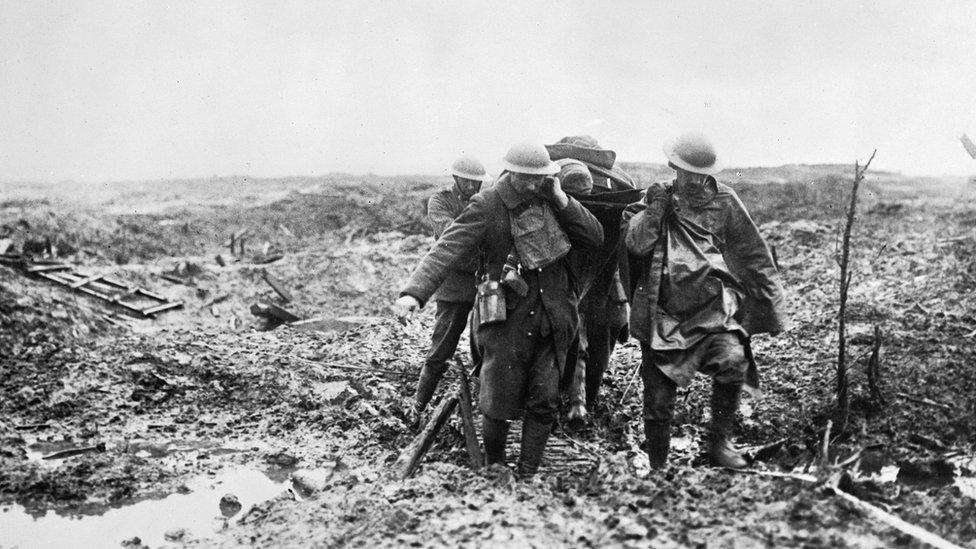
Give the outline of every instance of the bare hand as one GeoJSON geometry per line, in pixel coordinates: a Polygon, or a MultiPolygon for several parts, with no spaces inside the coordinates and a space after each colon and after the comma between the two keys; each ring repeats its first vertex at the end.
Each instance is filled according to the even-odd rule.
{"type": "Polygon", "coordinates": [[[393,312],[397,318],[401,323],[405,323],[406,319],[410,317],[414,312],[420,308],[420,304],[418,300],[412,296],[408,295],[405,295],[398,298],[395,302],[392,307],[393,312]]]}
{"type": "Polygon", "coordinates": [[[569,197],[562,188],[559,178],[555,176],[548,176],[545,180],[545,187],[550,201],[560,210],[569,205],[569,197]]]}

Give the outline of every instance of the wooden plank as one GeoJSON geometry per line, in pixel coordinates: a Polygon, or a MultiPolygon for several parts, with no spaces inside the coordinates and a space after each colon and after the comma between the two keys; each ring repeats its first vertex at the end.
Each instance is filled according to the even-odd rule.
{"type": "Polygon", "coordinates": [[[95,275],[91,276],[85,277],[69,285],[70,288],[75,289],[79,288],[92,282],[97,281],[102,278],[102,275],[95,275]]]}
{"type": "Polygon", "coordinates": [[[293,301],[293,297],[288,290],[284,288],[280,281],[271,276],[266,270],[262,270],[262,278],[280,297],[286,303],[293,301]]]}
{"type": "Polygon", "coordinates": [[[140,310],[138,311],[145,316],[151,316],[168,310],[180,308],[183,306],[183,303],[178,301],[179,302],[168,302],[163,304],[148,308],[140,310]]]}
{"type": "Polygon", "coordinates": [[[111,301],[118,303],[123,299],[138,294],[141,290],[138,288],[131,288],[127,290],[113,295],[111,301]]]}
{"type": "Polygon", "coordinates": [[[397,470],[400,479],[406,479],[413,475],[423,457],[429,449],[437,435],[458,403],[457,395],[452,395],[443,399],[430,420],[421,432],[401,453],[394,466],[397,470]]]}
{"type": "Polygon", "coordinates": [[[111,296],[102,293],[90,288],[83,287],[79,287],[74,290],[79,291],[106,301],[111,301],[111,296]]]}
{"type": "Polygon", "coordinates": [[[462,429],[465,437],[465,441],[471,463],[472,469],[480,469],[484,464],[484,459],[478,439],[474,422],[472,406],[472,400],[467,371],[463,364],[457,364],[457,368],[459,375],[459,411],[462,421],[462,429]]]}
{"type": "Polygon", "coordinates": [[[55,264],[53,265],[34,265],[30,267],[27,267],[26,271],[30,273],[40,273],[44,272],[57,271],[71,270],[74,268],[72,266],[63,264],[55,264]]]}
{"type": "Polygon", "coordinates": [[[112,277],[108,276],[103,276],[100,282],[101,283],[123,289],[130,289],[134,287],[132,286],[112,277]]]}
{"type": "Polygon", "coordinates": [[[157,276],[163,279],[173,283],[184,285],[193,285],[190,281],[177,276],[175,276],[168,274],[162,273],[157,276]]]}

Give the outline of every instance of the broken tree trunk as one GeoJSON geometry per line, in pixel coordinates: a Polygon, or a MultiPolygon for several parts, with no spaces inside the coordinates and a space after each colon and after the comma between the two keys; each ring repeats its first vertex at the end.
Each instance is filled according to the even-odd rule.
{"type": "Polygon", "coordinates": [[[962,549],[962,547],[920,527],[905,521],[885,511],[838,488],[831,488],[832,493],[848,502],[875,519],[912,537],[927,544],[940,549],[962,549]]]}
{"type": "Polygon", "coordinates": [[[466,445],[471,463],[473,469],[479,469],[484,463],[484,459],[481,450],[474,422],[472,400],[467,371],[463,364],[458,364],[457,369],[459,373],[459,408],[466,445]]]}
{"type": "Polygon", "coordinates": [[[840,260],[840,299],[838,315],[838,339],[837,380],[837,423],[838,433],[846,430],[850,406],[850,400],[848,386],[846,355],[846,307],[851,277],[849,270],[851,232],[855,218],[859,186],[876,153],[876,149],[862,169],[855,161],[855,175],[852,187],[850,203],[847,213],[847,219],[843,236],[842,253],[840,260]]]}
{"type": "Polygon", "coordinates": [[[432,444],[436,436],[458,404],[458,398],[455,394],[443,399],[430,420],[419,435],[414,439],[408,447],[403,450],[397,460],[395,467],[401,480],[408,478],[415,472],[421,460],[432,444]]]}

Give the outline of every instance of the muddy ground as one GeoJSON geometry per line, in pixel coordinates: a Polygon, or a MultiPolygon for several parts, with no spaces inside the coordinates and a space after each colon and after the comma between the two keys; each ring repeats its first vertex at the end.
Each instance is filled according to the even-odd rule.
{"type": "MultiPolygon", "coordinates": [[[[836,259],[848,168],[798,166],[738,172],[737,188],[776,251],[786,284],[795,327],[777,338],[756,338],[765,395],[744,401],[736,443],[753,451],[781,440],[752,464],[753,471],[808,473],[815,481],[731,472],[707,467],[700,458],[698,440],[708,416],[706,378],[678,397],[676,446],[671,467],[650,473],[640,449],[640,383],[630,381],[640,353],[633,341],[617,349],[596,416],[584,427],[559,427],[542,476],[522,482],[505,470],[470,471],[457,418],[453,418],[413,479],[391,479],[393,461],[413,436],[404,419],[432,321],[430,309],[403,327],[386,313],[400,283],[431,244],[422,224],[422,200],[445,179],[335,176],[258,182],[237,178],[193,182],[60,186],[4,184],[0,200],[0,224],[9,224],[12,243],[47,236],[64,260],[91,274],[109,274],[183,301],[184,307],[147,321],[18,270],[17,265],[0,265],[0,546],[40,546],[70,539],[77,545],[323,546],[430,545],[600,545],[680,547],[868,547],[920,545],[824,488],[843,472],[842,486],[861,499],[958,544],[976,548],[976,229],[976,186],[959,181],[909,179],[888,173],[869,177],[855,231],[855,270],[849,305],[852,417],[847,430],[830,438],[830,465],[822,467],[817,456],[833,405],[838,270],[836,259]],[[282,303],[262,277],[267,271],[295,297],[286,307],[300,317],[329,319],[318,331],[268,326],[248,310],[254,302],[282,303]],[[876,325],[881,329],[880,395],[871,394],[865,374],[876,325]],[[250,228],[243,257],[229,255],[230,233],[250,228]],[[184,284],[158,276],[189,273],[184,284]]],[[[633,166],[644,185],[661,167],[633,166]]]]}

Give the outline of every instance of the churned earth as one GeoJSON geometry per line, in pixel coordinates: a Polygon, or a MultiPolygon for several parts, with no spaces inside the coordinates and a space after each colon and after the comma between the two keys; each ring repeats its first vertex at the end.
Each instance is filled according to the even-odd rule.
{"type": "MultiPolygon", "coordinates": [[[[0,547],[73,546],[455,546],[856,547],[923,546],[832,491],[832,486],[959,545],[976,548],[976,185],[878,174],[869,176],[854,232],[854,272],[848,311],[852,412],[846,432],[831,431],[826,466],[820,460],[826,423],[832,417],[837,347],[838,253],[850,168],[795,166],[769,170],[729,170],[735,185],[773,247],[784,275],[794,326],[781,336],[755,339],[765,394],[742,402],[737,442],[757,458],[750,474],[710,468],[699,458],[699,438],[707,421],[708,379],[702,378],[679,396],[674,457],[667,470],[650,472],[641,450],[639,348],[632,342],[617,348],[596,416],[585,425],[559,427],[542,475],[521,481],[504,468],[470,470],[459,420],[453,416],[413,478],[398,480],[394,461],[414,437],[405,416],[433,317],[429,309],[403,326],[386,312],[399,286],[433,241],[422,229],[422,199],[446,179],[337,176],[271,181],[225,180],[88,186],[71,192],[39,185],[3,184],[0,223],[12,226],[11,241],[48,236],[66,260],[89,274],[108,274],[183,301],[185,307],[150,320],[133,318],[97,300],[22,273],[15,264],[0,265],[0,547]],[[321,317],[317,330],[269,326],[248,309],[255,302],[276,303],[303,318],[321,317]],[[877,325],[881,336],[878,391],[871,392],[866,374],[877,325]],[[228,252],[229,235],[247,228],[246,252],[238,259],[228,252]],[[294,300],[284,304],[264,279],[267,273],[291,293],[294,300]],[[164,272],[186,277],[183,284],[162,279],[164,272]]],[[[658,166],[629,166],[644,185],[665,172],[658,166]]]]}

